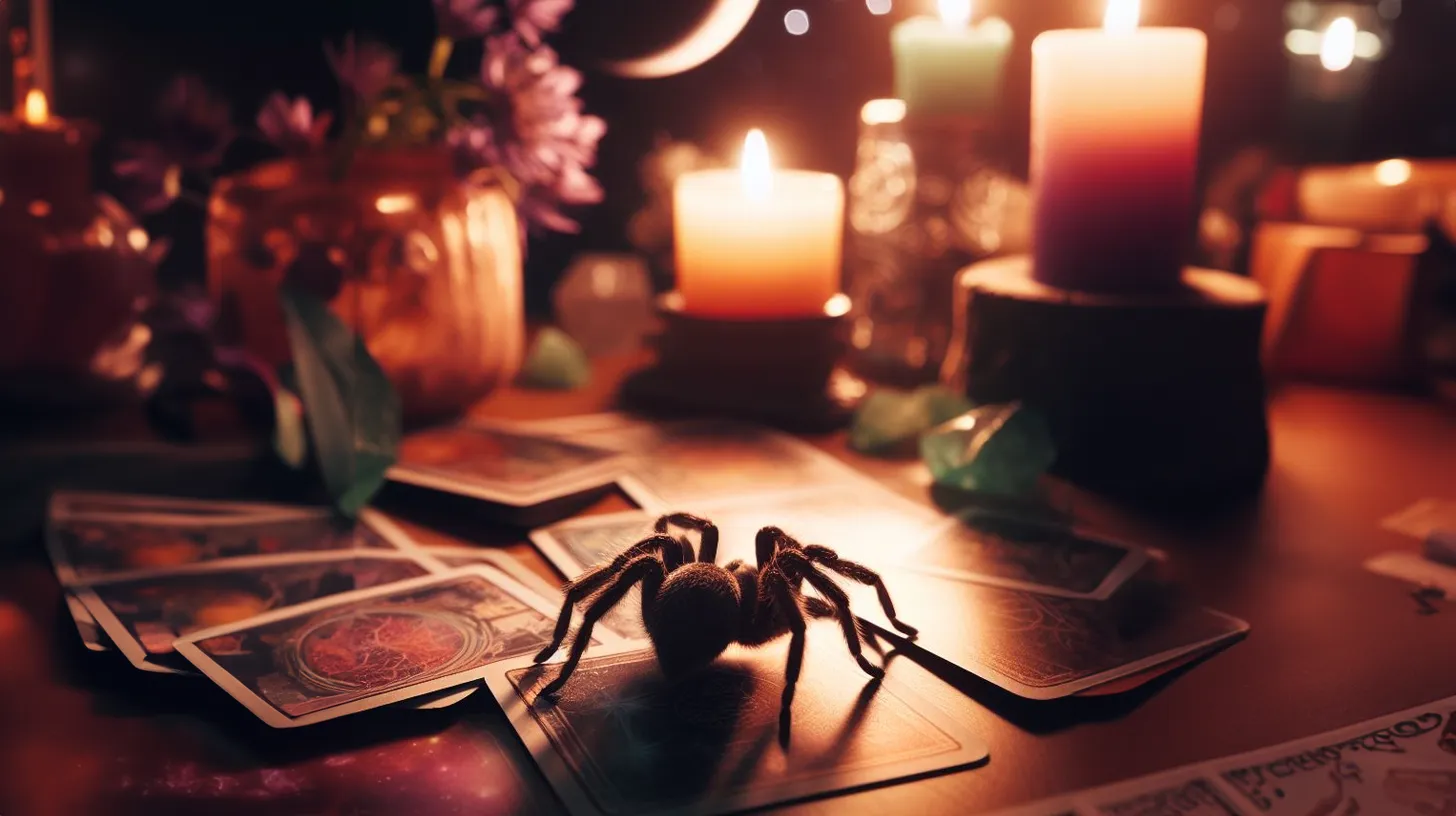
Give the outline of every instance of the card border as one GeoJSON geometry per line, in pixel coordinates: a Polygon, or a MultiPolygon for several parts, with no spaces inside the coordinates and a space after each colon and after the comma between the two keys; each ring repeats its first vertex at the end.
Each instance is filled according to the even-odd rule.
{"type": "MultiPolygon", "coordinates": [[[[227,559],[219,559],[167,569],[153,569],[111,574],[105,578],[84,582],[67,587],[91,614],[102,631],[134,667],[144,670],[187,674],[191,672],[181,671],[153,662],[149,653],[95,591],[94,587],[165,577],[208,574],[270,567],[352,560],[409,560],[426,570],[426,578],[440,573],[440,564],[422,559],[415,553],[387,550],[353,549],[227,559]]],[[[284,606],[280,610],[292,609],[297,606],[284,606]]]]}
{"type": "MultiPolygon", "coordinates": [[[[490,663],[420,683],[371,695],[297,717],[289,717],[234,677],[194,644],[199,641],[314,612],[332,607],[448,582],[467,576],[481,577],[494,584],[519,601],[553,620],[559,611],[500,570],[487,563],[352,592],[338,594],[269,612],[247,620],[193,633],[173,641],[175,650],[221,688],[270,726],[277,728],[302,727],[430,694],[480,680],[490,663]]],[[[594,631],[593,637],[604,643],[614,643],[620,639],[608,632],[604,638],[594,631]]]]}
{"type": "MultiPolygon", "coordinates": [[[[1023,590],[1041,594],[1078,599],[1102,601],[1108,599],[1129,579],[1145,567],[1152,558],[1146,548],[1099,533],[1078,525],[1065,525],[1028,519],[1027,522],[1046,527],[1061,527],[1074,536],[1122,550],[1123,555],[1093,591],[1084,593],[1038,583],[998,577],[951,568],[922,565],[909,556],[897,563],[903,570],[1001,588],[1023,590]]],[[[981,515],[1011,517],[1015,515],[982,510],[970,510],[952,515],[934,529],[932,541],[939,538],[944,531],[960,524],[966,515],[981,515]]],[[[934,543],[927,543],[913,553],[928,552],[934,543]]]]}
{"type": "MultiPolygon", "coordinates": [[[[991,757],[988,744],[936,704],[903,683],[888,679],[881,685],[959,744],[963,760],[925,770],[925,757],[839,774],[837,784],[826,788],[803,780],[751,789],[735,796],[714,798],[706,811],[701,802],[644,812],[650,816],[685,816],[689,814],[728,813],[787,805],[808,800],[825,800],[841,795],[916,779],[937,776],[981,765],[991,757]]],[[[606,812],[597,807],[589,792],[567,765],[508,678],[509,672],[532,665],[530,660],[518,658],[493,664],[483,680],[508,718],[514,732],[532,756],[551,787],[572,816],[605,816],[606,812]]],[[[586,658],[600,658],[643,651],[637,643],[610,648],[598,647],[587,651],[586,658]]]]}

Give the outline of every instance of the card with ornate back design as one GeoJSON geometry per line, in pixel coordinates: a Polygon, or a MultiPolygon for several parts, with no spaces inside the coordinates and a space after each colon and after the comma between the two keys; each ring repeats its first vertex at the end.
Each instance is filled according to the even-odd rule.
{"type": "Polygon", "coordinates": [[[497,664],[487,673],[487,683],[572,814],[711,814],[731,812],[967,767],[984,761],[988,748],[961,724],[893,680],[874,683],[850,661],[836,626],[823,623],[810,626],[804,671],[798,685],[786,744],[778,727],[788,638],[754,650],[733,647],[708,668],[674,681],[661,675],[652,652],[590,653],[555,700],[538,698],[538,691],[558,669],[519,660],[497,664]]]}
{"type": "MultiPolygon", "coordinates": [[[[1040,700],[1060,698],[1149,669],[1194,652],[1204,652],[1236,640],[1249,630],[1245,622],[1209,609],[1172,602],[1140,601],[1140,595],[1126,591],[1106,602],[983,585],[895,568],[882,572],[901,619],[919,628],[920,636],[906,647],[928,652],[1022,697],[1040,700]]],[[[856,613],[892,639],[901,637],[888,624],[868,588],[848,586],[856,613]]]]}
{"type": "Polygon", "coordinates": [[[529,507],[611,484],[620,472],[624,459],[619,451],[526,431],[513,424],[473,421],[410,433],[401,443],[398,462],[388,473],[390,480],[520,508],[529,507]]]}

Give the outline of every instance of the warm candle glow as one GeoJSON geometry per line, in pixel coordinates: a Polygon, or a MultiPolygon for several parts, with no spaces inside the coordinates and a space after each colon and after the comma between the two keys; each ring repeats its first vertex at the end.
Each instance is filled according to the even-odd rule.
{"type": "Polygon", "coordinates": [[[1104,19],[1104,28],[1108,33],[1123,34],[1133,32],[1138,28],[1140,15],[1140,0],[1109,0],[1104,19]]]}
{"type": "Polygon", "coordinates": [[[741,175],[744,192],[750,200],[764,201],[770,198],[773,184],[769,153],[764,133],[758,129],[753,129],[746,135],[741,161],[741,175]]]}
{"type": "Polygon", "coordinates": [[[1411,180],[1413,168],[1409,160],[1399,159],[1390,159],[1377,164],[1374,169],[1375,180],[1382,186],[1393,187],[1402,185],[1411,180]]]}
{"type": "Polygon", "coordinates": [[[37,126],[46,124],[49,120],[49,112],[48,103],[44,93],[38,89],[31,89],[26,96],[24,108],[24,118],[28,124],[37,126]]]}
{"type": "Polygon", "coordinates": [[[962,28],[968,26],[972,15],[972,5],[971,0],[938,0],[938,6],[939,14],[943,23],[948,26],[962,28]]]}
{"type": "Polygon", "coordinates": [[[1342,71],[1350,67],[1354,60],[1356,40],[1358,30],[1354,21],[1348,17],[1340,17],[1333,21],[1325,32],[1320,54],[1321,63],[1325,69],[1334,72],[1342,71]]]}

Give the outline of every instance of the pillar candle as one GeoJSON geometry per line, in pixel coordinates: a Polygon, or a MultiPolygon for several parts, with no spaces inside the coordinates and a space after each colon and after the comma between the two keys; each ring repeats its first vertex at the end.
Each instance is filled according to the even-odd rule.
{"type": "Polygon", "coordinates": [[[922,16],[900,22],[891,32],[896,95],[906,102],[908,113],[917,116],[984,116],[990,113],[998,99],[1004,65],[1013,39],[1012,29],[1000,18],[991,18],[974,27],[969,25],[972,10],[970,0],[939,0],[940,19],[922,16]]]}
{"type": "Polygon", "coordinates": [[[677,283],[687,313],[697,316],[731,319],[802,317],[823,314],[827,302],[840,290],[845,191],[838,177],[824,173],[770,169],[766,143],[760,131],[752,131],[746,141],[742,170],[707,170],[685,174],[675,183],[674,218],[677,283]]]}
{"type": "Polygon", "coordinates": [[[1046,284],[1083,291],[1142,291],[1173,288],[1179,283],[1193,221],[1197,156],[1204,88],[1207,41],[1201,30],[1172,28],[1137,28],[1137,0],[1111,0],[1104,30],[1046,31],[1033,43],[1032,183],[1035,200],[1035,278],[1046,284]]]}

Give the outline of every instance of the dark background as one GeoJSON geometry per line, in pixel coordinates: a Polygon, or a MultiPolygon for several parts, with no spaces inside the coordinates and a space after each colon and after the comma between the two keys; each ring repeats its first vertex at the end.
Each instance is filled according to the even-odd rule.
{"type": "MultiPolygon", "coordinates": [[[[534,241],[528,271],[532,304],[539,309],[550,283],[571,255],[582,248],[624,249],[623,225],[640,200],[636,165],[661,134],[693,141],[724,156],[734,156],[744,131],[753,125],[767,129],[778,163],[848,174],[852,169],[857,111],[864,100],[891,93],[889,29],[897,20],[933,10],[934,0],[895,0],[890,15],[872,16],[862,0],[764,0],[744,34],[717,58],[686,74],[661,80],[624,80],[595,69],[603,60],[648,53],[687,31],[703,15],[711,0],[581,0],[554,42],[566,62],[584,70],[586,107],[609,121],[597,172],[607,190],[607,203],[585,214],[582,234],[534,241]],[[787,34],[782,17],[791,7],[807,10],[812,25],[803,37],[787,34]]],[[[320,44],[355,29],[403,50],[406,69],[422,70],[434,28],[429,0],[53,0],[56,37],[56,109],[63,115],[88,117],[102,123],[109,142],[144,129],[158,91],[177,72],[194,71],[232,98],[239,122],[250,121],[264,95],[277,88],[331,107],[336,95],[320,44]]],[[[1143,0],[1144,24],[1197,26],[1210,34],[1210,59],[1203,162],[1205,173],[1246,144],[1270,144],[1293,156],[1284,129],[1288,64],[1282,45],[1284,4],[1278,0],[1143,0]]],[[[1393,45],[1379,65],[1349,146],[1349,158],[1456,154],[1456,1],[1404,0],[1393,24],[1393,45]]],[[[976,0],[977,13],[1003,16],[1017,33],[998,125],[1013,170],[1026,172],[1031,40],[1043,29],[1099,25],[1102,0],[976,0]]],[[[456,74],[472,70],[475,55],[457,54],[456,74]]]]}

